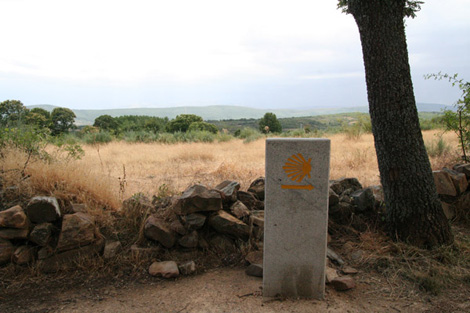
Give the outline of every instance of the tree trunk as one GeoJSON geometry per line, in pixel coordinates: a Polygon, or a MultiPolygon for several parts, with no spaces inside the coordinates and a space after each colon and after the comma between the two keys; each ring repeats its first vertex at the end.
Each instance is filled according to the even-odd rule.
{"type": "Polygon", "coordinates": [[[404,14],[405,0],[350,0],[348,6],[350,13],[354,16],[360,32],[366,76],[369,106],[376,151],[387,211],[387,223],[391,237],[422,247],[432,247],[438,245],[451,243],[453,239],[449,224],[443,212],[437,193],[428,156],[423,141],[414,95],[409,64],[404,22],[404,14]]]}

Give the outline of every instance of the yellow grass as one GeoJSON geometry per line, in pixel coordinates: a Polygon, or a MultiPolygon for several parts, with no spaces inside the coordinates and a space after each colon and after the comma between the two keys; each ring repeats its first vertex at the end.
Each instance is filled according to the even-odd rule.
{"type": "MultiPolygon", "coordinates": [[[[180,143],[175,145],[114,142],[98,146],[84,146],[85,156],[80,160],[47,165],[37,161],[28,165],[27,172],[31,177],[35,190],[45,194],[52,193],[76,194],[74,201],[87,203],[92,206],[105,206],[109,208],[118,208],[121,200],[129,197],[136,193],[143,193],[150,196],[167,192],[178,194],[194,183],[200,183],[213,188],[224,180],[235,180],[241,183],[241,189],[246,189],[253,180],[264,175],[265,157],[265,140],[261,139],[250,143],[244,143],[240,140],[218,143],[180,143]]],[[[356,139],[349,139],[344,133],[328,136],[332,143],[330,179],[337,179],[341,177],[356,177],[365,186],[376,185],[380,182],[372,134],[365,134],[356,139]]],[[[455,162],[458,153],[456,135],[447,132],[443,137],[445,142],[455,150],[442,158],[430,158],[434,170],[455,162]]],[[[25,160],[17,156],[11,156],[2,168],[20,168],[25,160]]],[[[437,141],[439,131],[425,131],[424,136],[425,142],[437,141]]]]}
{"type": "MultiPolygon", "coordinates": [[[[250,182],[260,176],[264,176],[265,152],[265,140],[260,140],[245,144],[241,140],[219,143],[184,143],[172,145],[156,144],[128,144],[121,142],[114,142],[97,148],[92,146],[85,146],[85,157],[76,163],[96,176],[109,177],[114,181],[114,188],[117,195],[119,188],[118,178],[124,178],[123,167],[125,167],[126,187],[124,197],[128,197],[137,192],[142,192],[148,195],[158,194],[160,186],[164,184],[170,191],[180,192],[194,183],[200,183],[213,187],[224,180],[235,180],[240,182],[243,188],[248,188],[250,182]]],[[[332,142],[331,167],[331,179],[336,179],[342,177],[357,177],[362,184],[366,186],[379,184],[380,182],[372,134],[364,134],[358,139],[350,140],[344,133],[328,136],[332,142]]],[[[447,132],[444,136],[445,142],[457,149],[457,141],[455,135],[447,132]]],[[[438,131],[426,131],[424,135],[425,142],[431,142],[437,138],[438,131]]],[[[451,161],[448,157],[444,160],[440,159],[430,159],[436,169],[451,161]]],[[[451,155],[453,159],[456,154],[451,155]]]]}

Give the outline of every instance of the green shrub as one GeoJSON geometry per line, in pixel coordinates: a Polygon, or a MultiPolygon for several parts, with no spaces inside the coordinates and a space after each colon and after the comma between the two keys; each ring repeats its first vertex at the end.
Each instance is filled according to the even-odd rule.
{"type": "Polygon", "coordinates": [[[113,136],[108,132],[104,131],[100,132],[94,133],[88,133],[84,134],[82,139],[85,143],[90,144],[102,144],[111,142],[113,140],[113,136]]]}

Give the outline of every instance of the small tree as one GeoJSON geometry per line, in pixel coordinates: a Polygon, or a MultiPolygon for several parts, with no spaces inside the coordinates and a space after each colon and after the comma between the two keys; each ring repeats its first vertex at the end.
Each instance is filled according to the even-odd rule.
{"type": "Polygon", "coordinates": [[[119,124],[116,120],[116,119],[109,115],[101,115],[95,119],[93,126],[97,127],[101,130],[106,131],[112,131],[116,133],[118,130],[119,124]]]}
{"type": "Polygon", "coordinates": [[[25,107],[21,101],[17,100],[6,100],[0,103],[0,126],[17,126],[18,123],[24,119],[29,110],[25,107]]]}
{"type": "Polygon", "coordinates": [[[25,119],[27,124],[35,126],[40,129],[44,130],[45,129],[49,130],[51,126],[51,116],[50,112],[42,108],[32,108],[26,115],[25,119]]]}
{"type": "Polygon", "coordinates": [[[172,133],[177,132],[187,132],[189,128],[190,125],[195,122],[203,122],[203,121],[202,117],[192,114],[183,114],[176,116],[176,118],[170,121],[167,125],[167,131],[172,133]]]}
{"type": "Polygon", "coordinates": [[[430,74],[425,76],[426,79],[433,78],[436,80],[448,80],[453,86],[457,85],[462,92],[461,98],[455,103],[456,111],[448,110],[444,110],[443,123],[444,121],[447,130],[454,131],[457,135],[459,139],[459,144],[462,150],[462,158],[464,162],[469,163],[468,149],[470,148],[470,83],[458,78],[458,74],[451,75],[447,74],[443,74],[439,72],[438,74],[430,74]]]}
{"type": "Polygon", "coordinates": [[[67,133],[70,129],[75,127],[74,122],[76,116],[74,112],[67,108],[56,108],[52,111],[51,115],[52,127],[51,125],[52,135],[58,135],[63,133],[67,133]]]}
{"type": "Polygon", "coordinates": [[[274,133],[278,133],[282,132],[282,128],[281,124],[274,113],[269,113],[268,111],[259,122],[259,130],[264,133],[272,132],[274,133]]]}
{"type": "Polygon", "coordinates": [[[216,134],[218,133],[218,131],[217,127],[213,124],[205,122],[194,122],[189,126],[188,131],[207,131],[216,134]]]}

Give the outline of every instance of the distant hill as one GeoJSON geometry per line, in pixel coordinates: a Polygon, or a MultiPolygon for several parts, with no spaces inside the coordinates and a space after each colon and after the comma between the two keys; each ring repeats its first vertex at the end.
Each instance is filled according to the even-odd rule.
{"type": "MultiPolygon", "coordinates": [[[[273,112],[278,118],[301,117],[357,112],[362,113],[368,113],[368,107],[366,106],[335,108],[329,108],[302,110],[290,109],[258,109],[240,106],[225,106],[220,105],[216,106],[193,106],[162,108],[149,108],[115,109],[91,110],[73,110],[77,117],[76,122],[77,125],[91,125],[98,116],[107,114],[114,117],[126,115],[142,115],[173,118],[180,114],[195,114],[200,116],[205,120],[226,120],[231,119],[235,120],[242,119],[259,119],[267,112],[273,112]]],[[[438,112],[450,107],[440,104],[418,103],[417,106],[419,112],[438,112]]],[[[56,106],[48,105],[34,105],[27,108],[41,107],[51,112],[56,106]]]]}

